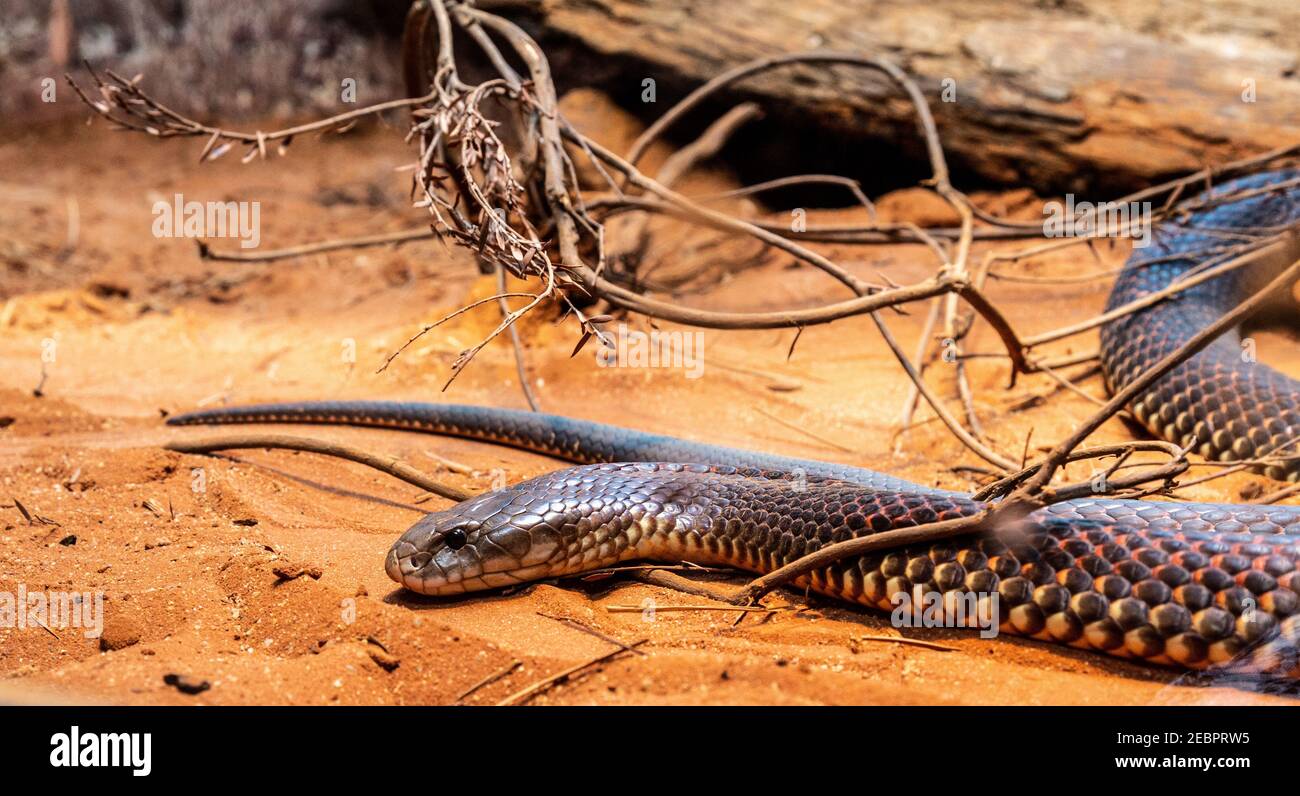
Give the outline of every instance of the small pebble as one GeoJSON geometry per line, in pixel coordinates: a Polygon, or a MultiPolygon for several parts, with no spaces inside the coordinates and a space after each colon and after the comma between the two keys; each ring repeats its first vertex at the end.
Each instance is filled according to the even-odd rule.
{"type": "Polygon", "coordinates": [[[305,575],[319,581],[323,574],[323,569],[317,566],[290,562],[284,562],[273,566],[272,571],[280,580],[294,580],[305,575]]]}
{"type": "Polygon", "coordinates": [[[196,678],[190,676],[173,673],[164,675],[163,680],[165,684],[169,685],[186,694],[193,695],[201,693],[210,689],[212,684],[209,681],[196,678]]]}

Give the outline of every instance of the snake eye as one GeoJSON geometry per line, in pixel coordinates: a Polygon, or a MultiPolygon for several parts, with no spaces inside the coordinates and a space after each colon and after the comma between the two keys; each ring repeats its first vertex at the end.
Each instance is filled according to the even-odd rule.
{"type": "Polygon", "coordinates": [[[457,550],[463,547],[467,542],[467,536],[463,530],[459,529],[455,529],[450,531],[445,535],[443,540],[447,547],[452,550],[457,550]]]}

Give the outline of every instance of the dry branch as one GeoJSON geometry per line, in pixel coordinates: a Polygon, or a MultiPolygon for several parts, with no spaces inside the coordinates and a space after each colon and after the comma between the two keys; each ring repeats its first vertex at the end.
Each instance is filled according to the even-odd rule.
{"type": "Polygon", "coordinates": [[[456,501],[461,501],[471,498],[472,494],[432,479],[394,457],[382,456],[349,446],[309,438],[278,434],[233,434],[196,441],[174,441],[163,446],[167,449],[183,453],[205,454],[223,450],[271,448],[305,451],[354,461],[381,471],[440,496],[456,501]]]}
{"type": "MultiPolygon", "coordinates": [[[[603,59],[624,59],[650,76],[673,75],[696,86],[758,59],[806,48],[811,39],[827,50],[887,52],[909,68],[932,101],[951,156],[987,180],[1016,185],[1095,186],[1138,185],[1300,139],[1300,86],[1289,76],[1294,68],[1294,41],[1283,33],[1300,27],[1300,8],[1291,3],[1237,3],[1217,15],[1201,0],[1164,0],[1158,13],[1130,13],[1111,3],[1019,2],[882,3],[871,0],[732,0],[726,4],[702,0],[496,0],[491,7],[509,15],[519,15],[553,36],[556,46],[588,51],[603,59]],[[1251,103],[1242,95],[1246,79],[1259,90],[1251,103]]],[[[756,74],[737,87],[789,119],[816,119],[816,132],[857,142],[868,153],[874,140],[911,154],[903,139],[911,128],[911,109],[892,95],[886,82],[867,72],[796,70],[756,74]]]]}

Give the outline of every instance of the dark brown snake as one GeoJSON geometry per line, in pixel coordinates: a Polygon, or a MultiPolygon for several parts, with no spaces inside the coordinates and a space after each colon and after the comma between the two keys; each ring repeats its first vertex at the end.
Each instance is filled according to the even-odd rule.
{"type": "MultiPolygon", "coordinates": [[[[827,544],[861,535],[975,514],[984,507],[966,495],[924,487],[864,469],[714,446],[541,413],[469,406],[386,402],[315,402],[207,410],[171,418],[172,425],[259,422],[333,423],[418,430],[501,443],[584,463],[485,494],[422,518],[388,552],[386,570],[395,581],[422,594],[445,595],[495,588],[642,559],[730,566],[767,573],[827,544]]],[[[1300,675],[1300,507],[1140,501],[1099,497],[1061,502],[1039,510],[1009,529],[841,561],[799,582],[823,594],[893,612],[902,596],[934,595],[945,622],[979,622],[961,606],[995,607],[1000,631],[1158,664],[1267,676],[1271,681],[1294,682],[1300,675]]],[[[1226,460],[1259,456],[1300,435],[1300,383],[1242,356],[1239,339],[1223,338],[1161,380],[1133,404],[1134,412],[1160,436],[1197,447],[1207,457],[1226,460]]],[[[1270,231],[1300,220],[1300,191],[1281,188],[1188,214],[1155,227],[1153,246],[1135,251],[1112,291],[1112,308],[1164,286],[1207,260],[1206,251],[1224,244],[1224,230],[1270,231]]],[[[1101,332],[1102,361],[1110,386],[1119,388],[1229,308],[1261,277],[1241,270],[1218,277],[1145,310],[1108,323],[1101,332]]],[[[1217,191],[1263,188],[1295,178],[1292,172],[1275,172],[1228,183],[1217,191]]],[[[1294,461],[1268,470],[1275,477],[1298,478],[1300,466],[1294,461]]]]}

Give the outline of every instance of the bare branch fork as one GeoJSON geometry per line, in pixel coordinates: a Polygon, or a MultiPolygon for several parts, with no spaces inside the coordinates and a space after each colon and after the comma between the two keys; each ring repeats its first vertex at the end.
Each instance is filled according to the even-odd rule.
{"type": "Polygon", "coordinates": [[[225,154],[234,144],[241,143],[251,145],[243,159],[245,163],[256,157],[267,157],[267,143],[278,142],[279,154],[283,155],[295,136],[311,133],[342,132],[362,118],[396,109],[419,106],[429,101],[431,96],[395,100],[354,110],[325,119],[268,133],[257,131],[251,133],[235,131],[203,124],[181,114],[158,102],[139,87],[142,78],[139,74],[129,80],[108,69],[101,76],[86,62],[86,69],[98,89],[101,99],[92,100],[68,73],[65,78],[81,100],[118,129],[138,131],[160,138],[207,136],[207,142],[198,158],[200,162],[215,160],[225,154]]]}

